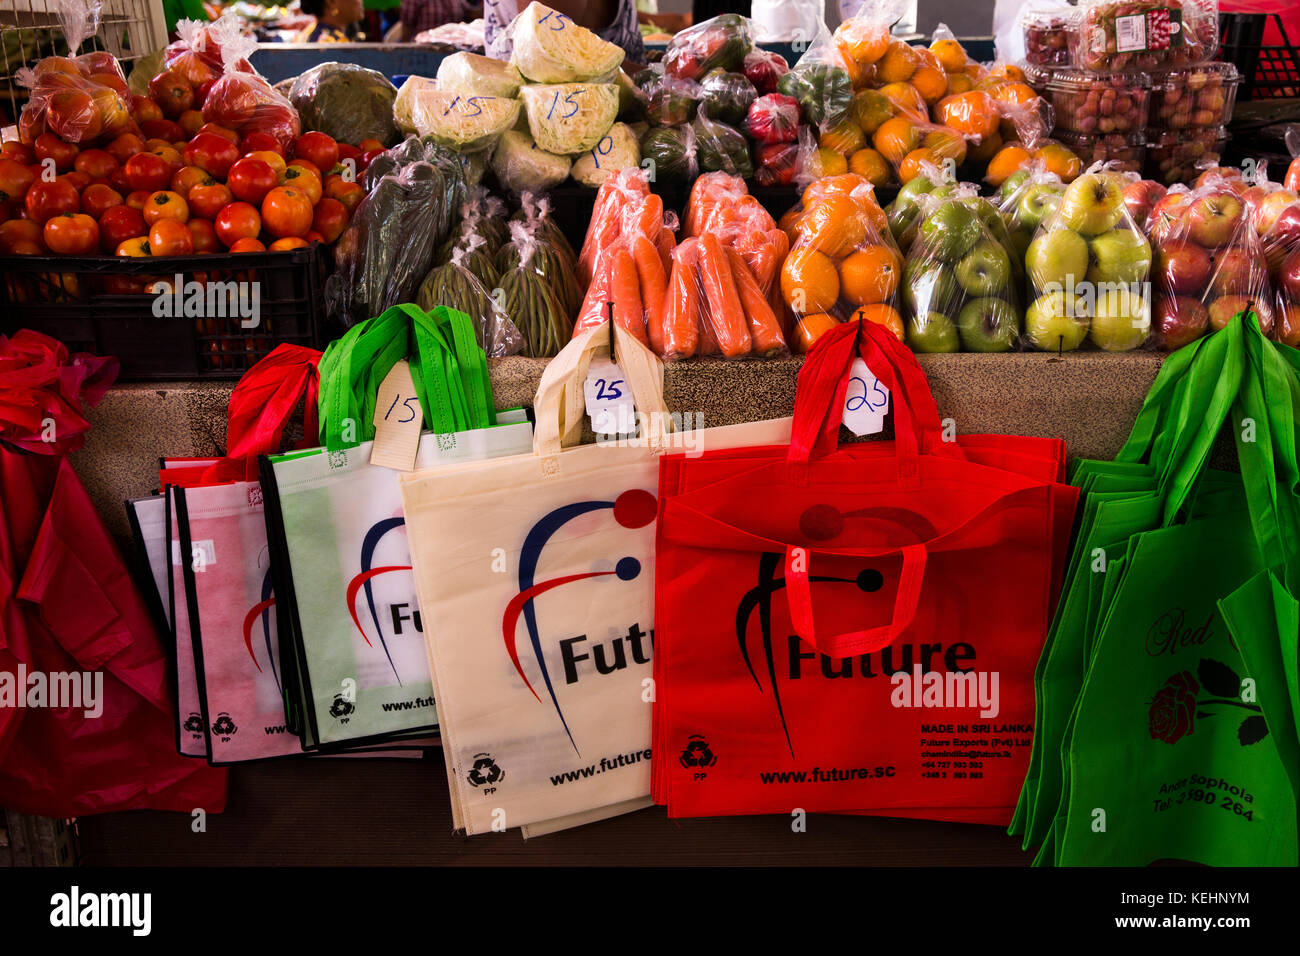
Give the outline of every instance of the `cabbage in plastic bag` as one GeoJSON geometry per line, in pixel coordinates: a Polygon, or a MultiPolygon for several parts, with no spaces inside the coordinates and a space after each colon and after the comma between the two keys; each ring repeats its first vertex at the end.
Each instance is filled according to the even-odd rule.
{"type": "Polygon", "coordinates": [[[298,110],[305,129],[325,132],[340,142],[356,144],[365,139],[375,139],[389,147],[401,138],[394,120],[394,104],[398,91],[383,74],[352,63],[326,62],[303,73],[293,85],[290,100],[298,110]]]}
{"type": "Polygon", "coordinates": [[[570,83],[609,77],[618,69],[625,56],[623,49],[602,39],[563,14],[537,2],[533,2],[508,25],[507,31],[513,43],[512,62],[523,76],[536,83],[570,83]]]}
{"type": "Polygon", "coordinates": [[[605,136],[616,119],[619,107],[618,86],[611,84],[578,83],[572,84],[526,86],[520,90],[533,138],[542,149],[559,154],[578,154],[594,148],[605,136]]]}
{"type": "Polygon", "coordinates": [[[614,172],[621,169],[640,166],[641,158],[637,137],[625,123],[615,123],[604,138],[591,149],[575,160],[572,170],[573,179],[584,185],[597,187],[614,172]]]}
{"type": "Polygon", "coordinates": [[[438,88],[469,94],[480,94],[510,99],[517,97],[523,79],[513,65],[507,62],[467,52],[459,52],[445,58],[439,66],[437,77],[438,88]]]}
{"type": "Polygon", "coordinates": [[[569,157],[548,152],[539,148],[529,133],[509,130],[502,135],[492,155],[492,167],[501,186],[514,192],[546,190],[558,185],[568,178],[572,164],[569,157]]]}

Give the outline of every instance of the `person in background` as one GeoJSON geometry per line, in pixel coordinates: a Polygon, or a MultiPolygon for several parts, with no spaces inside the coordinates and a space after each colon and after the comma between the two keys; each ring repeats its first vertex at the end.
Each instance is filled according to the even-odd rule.
{"type": "Polygon", "coordinates": [[[693,22],[698,24],[708,19],[724,14],[738,14],[748,17],[751,13],[751,0],[693,0],[692,4],[693,22]]]}
{"type": "Polygon", "coordinates": [[[483,15],[482,4],[471,3],[466,0],[400,0],[400,19],[403,27],[402,38],[404,42],[413,42],[417,35],[427,30],[450,23],[469,22],[483,15]]]}
{"type": "Polygon", "coordinates": [[[296,36],[293,42],[310,43],[349,42],[364,37],[359,32],[359,25],[364,13],[362,0],[300,0],[300,7],[303,13],[315,17],[315,23],[296,36]]]}
{"type": "MultiPolygon", "coordinates": [[[[645,51],[639,26],[635,0],[548,0],[547,5],[570,18],[573,22],[594,32],[604,39],[622,48],[625,52],[624,68],[629,71],[645,62],[645,51]]],[[[506,27],[527,4],[527,0],[484,0],[485,40],[488,55],[501,59],[507,59],[512,46],[505,34],[506,27]]]]}

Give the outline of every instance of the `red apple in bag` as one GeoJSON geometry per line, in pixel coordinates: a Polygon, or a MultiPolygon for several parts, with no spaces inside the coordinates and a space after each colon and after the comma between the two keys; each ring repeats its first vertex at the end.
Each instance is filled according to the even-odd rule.
{"type": "Polygon", "coordinates": [[[1208,311],[1198,299],[1188,296],[1164,296],[1157,301],[1154,314],[1155,326],[1161,337],[1163,347],[1170,351],[1176,350],[1194,341],[1205,333],[1209,323],[1208,311]]]}
{"type": "Polygon", "coordinates": [[[1242,200],[1232,193],[1220,190],[1193,200],[1187,212],[1188,238],[1207,248],[1217,248],[1229,244],[1237,234],[1242,225],[1244,206],[1242,200]]]}

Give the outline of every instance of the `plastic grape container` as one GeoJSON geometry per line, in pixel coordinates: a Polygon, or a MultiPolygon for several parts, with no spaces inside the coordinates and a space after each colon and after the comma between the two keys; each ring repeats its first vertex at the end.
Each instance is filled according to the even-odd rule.
{"type": "Polygon", "coordinates": [[[1025,59],[1030,64],[1040,66],[1068,66],[1071,62],[1071,47],[1076,42],[1077,28],[1077,16],[1075,12],[1043,11],[1027,11],[1021,18],[1020,24],[1022,29],[1026,50],[1025,59]]]}
{"type": "Polygon", "coordinates": [[[1140,132],[1128,133],[1083,133],[1058,131],[1055,136],[1080,158],[1085,168],[1096,162],[1114,162],[1123,171],[1142,172],[1147,153],[1145,136],[1140,132]]]}
{"type": "Polygon", "coordinates": [[[1167,131],[1152,135],[1148,140],[1145,177],[1166,185],[1182,182],[1192,182],[1205,167],[1217,165],[1228,137],[1223,127],[1167,131]]]}
{"type": "Polygon", "coordinates": [[[1149,70],[1199,63],[1209,59],[1217,48],[1218,36],[1217,4],[1212,0],[1082,0],[1078,30],[1072,50],[1074,66],[1093,71],[1149,70]]]}
{"type": "Polygon", "coordinates": [[[1063,70],[1055,73],[1046,85],[1046,95],[1053,107],[1058,130],[1084,134],[1130,134],[1144,130],[1148,124],[1151,88],[1151,78],[1145,73],[1133,72],[1090,73],[1078,70],[1063,70]]]}
{"type": "Polygon", "coordinates": [[[1231,122],[1237,91],[1241,78],[1235,66],[1225,62],[1212,62],[1194,66],[1184,67],[1152,74],[1150,126],[1162,130],[1202,129],[1225,126],[1231,122]]]}

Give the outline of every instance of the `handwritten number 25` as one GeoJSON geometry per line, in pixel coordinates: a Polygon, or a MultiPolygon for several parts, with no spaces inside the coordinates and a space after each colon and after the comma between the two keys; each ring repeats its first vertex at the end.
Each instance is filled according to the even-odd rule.
{"type": "Polygon", "coordinates": [[[849,396],[845,405],[847,411],[858,411],[864,406],[873,411],[884,408],[887,402],[887,396],[878,381],[874,382],[869,393],[866,381],[860,377],[855,376],[850,379],[850,393],[855,382],[862,386],[862,394],[849,396]]]}
{"type": "Polygon", "coordinates": [[[623,385],[623,380],[617,380],[611,381],[601,378],[596,380],[596,396],[597,400],[606,401],[613,401],[622,397],[623,393],[622,389],[619,387],[623,385]]]}

